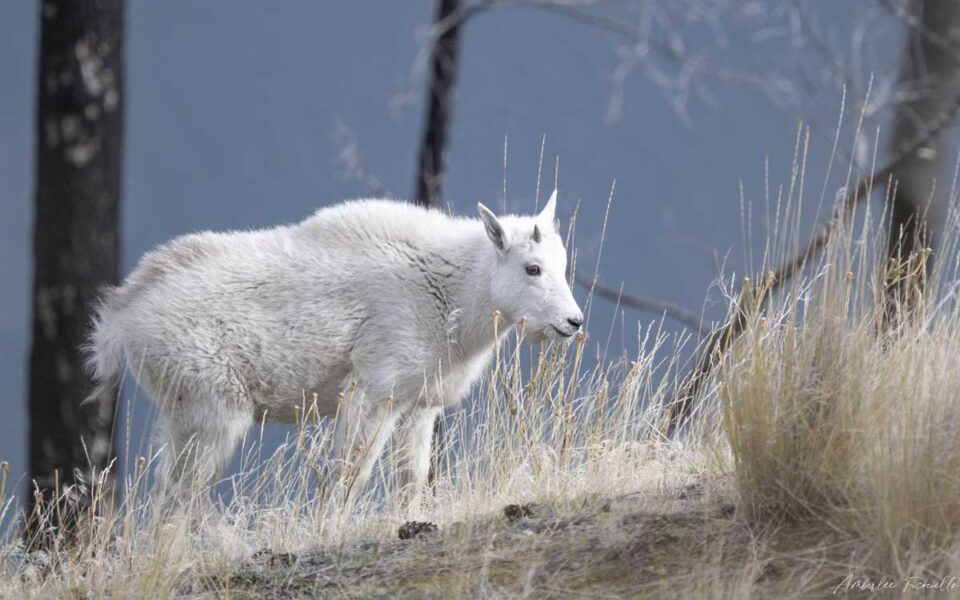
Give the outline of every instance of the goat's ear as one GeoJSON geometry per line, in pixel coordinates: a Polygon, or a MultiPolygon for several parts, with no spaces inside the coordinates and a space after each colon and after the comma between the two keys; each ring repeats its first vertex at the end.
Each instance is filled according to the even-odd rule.
{"type": "Polygon", "coordinates": [[[501,223],[494,213],[481,203],[478,203],[478,210],[484,225],[487,234],[498,250],[503,252],[506,248],[508,243],[507,234],[501,223]]]}
{"type": "Polygon", "coordinates": [[[537,219],[540,223],[549,224],[555,220],[556,214],[557,191],[555,188],[546,204],[539,214],[537,219]]]}

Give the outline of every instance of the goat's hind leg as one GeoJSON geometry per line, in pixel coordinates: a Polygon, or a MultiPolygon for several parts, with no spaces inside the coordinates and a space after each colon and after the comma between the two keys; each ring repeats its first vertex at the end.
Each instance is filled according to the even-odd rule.
{"type": "Polygon", "coordinates": [[[210,507],[210,486],[228,465],[240,441],[253,422],[253,410],[240,406],[224,406],[224,402],[202,404],[197,398],[191,399],[182,398],[176,405],[162,415],[160,426],[162,450],[158,474],[155,485],[156,497],[171,501],[180,506],[189,505],[198,501],[202,507],[210,507]]]}

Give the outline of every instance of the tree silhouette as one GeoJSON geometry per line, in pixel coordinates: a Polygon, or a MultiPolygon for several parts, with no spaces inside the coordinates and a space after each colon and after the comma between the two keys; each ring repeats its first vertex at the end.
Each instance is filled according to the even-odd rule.
{"type": "Polygon", "coordinates": [[[81,353],[92,307],[102,284],[117,282],[119,271],[119,232],[123,123],[123,0],[46,0],[40,4],[41,32],[37,81],[35,214],[33,228],[34,273],[33,278],[32,338],[29,373],[29,402],[30,474],[35,484],[34,507],[52,501],[81,474],[106,467],[114,454],[111,433],[114,411],[113,403],[80,407],[89,388],[81,353]]]}

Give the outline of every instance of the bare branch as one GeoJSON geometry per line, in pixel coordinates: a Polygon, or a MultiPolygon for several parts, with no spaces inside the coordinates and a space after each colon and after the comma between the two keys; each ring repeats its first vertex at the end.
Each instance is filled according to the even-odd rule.
{"type": "Polygon", "coordinates": [[[672,319],[697,332],[702,339],[710,335],[711,329],[704,324],[699,316],[675,304],[665,301],[640,297],[625,293],[620,289],[616,289],[603,285],[599,280],[577,270],[574,275],[576,283],[587,290],[591,290],[598,296],[616,304],[626,306],[644,312],[672,319]]]}

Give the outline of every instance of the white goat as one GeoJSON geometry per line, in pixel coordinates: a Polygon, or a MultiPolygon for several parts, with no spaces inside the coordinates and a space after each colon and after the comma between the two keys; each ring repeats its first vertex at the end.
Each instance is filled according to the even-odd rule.
{"type": "Polygon", "coordinates": [[[319,417],[336,417],[334,451],[351,465],[351,478],[341,485],[348,503],[363,490],[378,455],[399,421],[404,423],[399,457],[401,484],[407,504],[416,504],[428,474],[432,425],[440,409],[461,401],[490,359],[495,343],[493,316],[499,310],[501,336],[525,317],[530,334],[569,337],[580,329],[583,317],[565,278],[567,260],[555,215],[556,190],[539,215],[497,217],[480,203],[480,219],[456,218],[409,204],[380,200],[351,201],[320,210],[299,224],[249,232],[201,233],[180,237],[145,255],[122,286],[105,291],[88,343],[89,365],[98,384],[92,399],[116,390],[125,366],[159,407],[163,449],[158,486],[166,488],[190,475],[208,483],[226,466],[243,434],[257,421],[293,423],[305,398],[317,397],[319,417]],[[188,443],[196,444],[191,461],[184,458],[188,443]]]}

